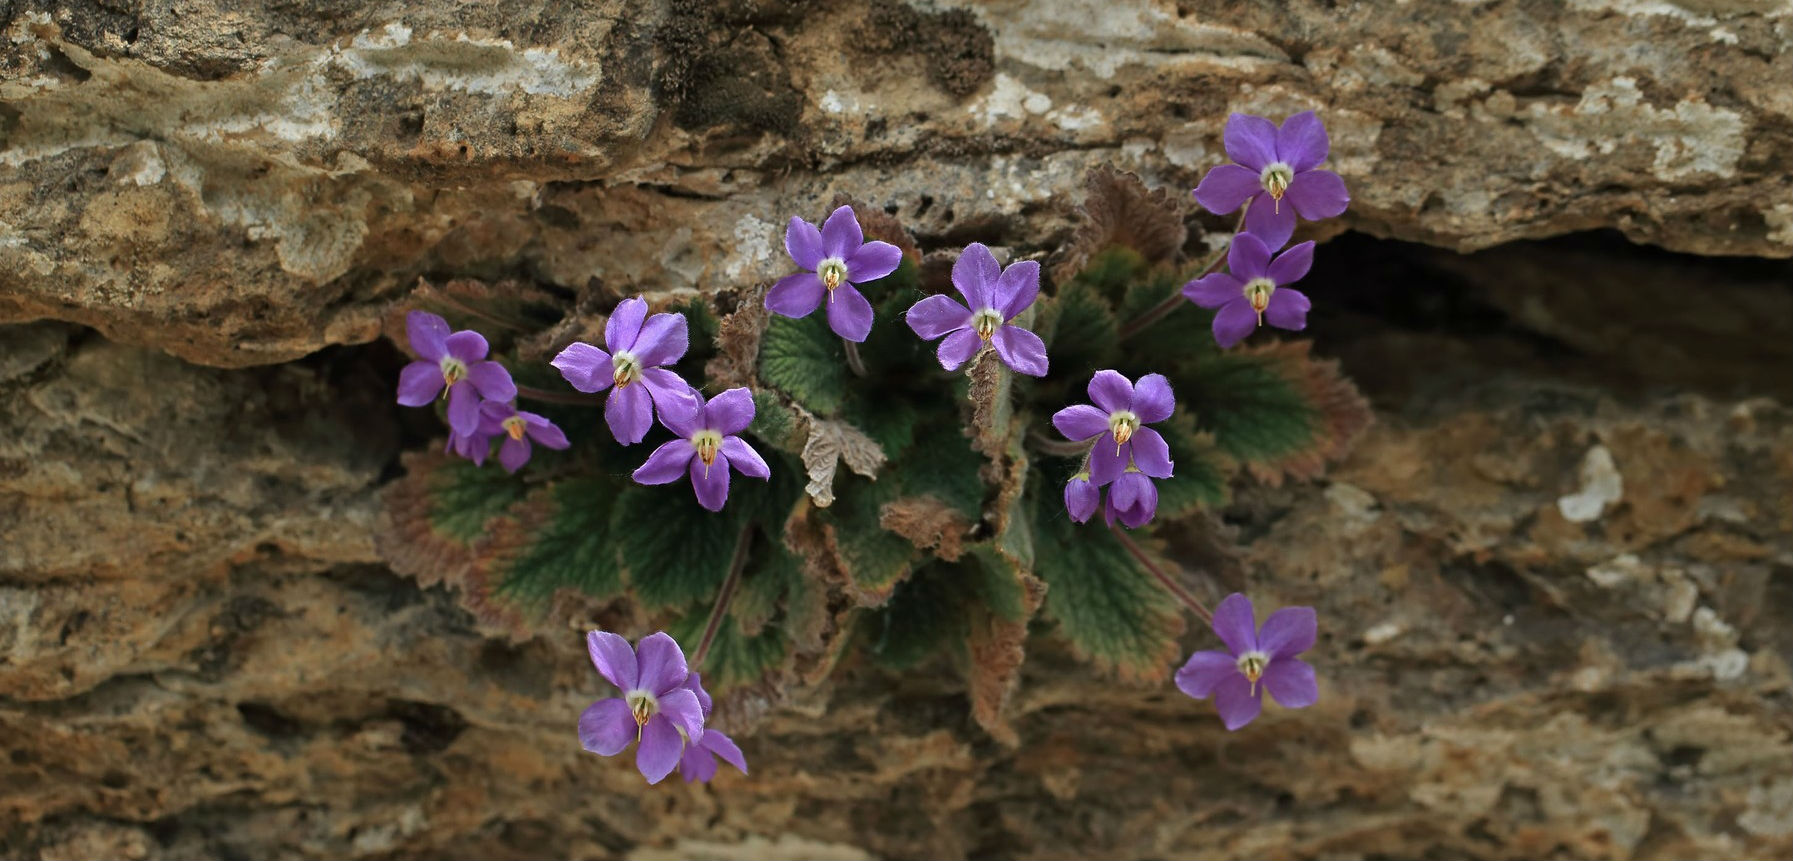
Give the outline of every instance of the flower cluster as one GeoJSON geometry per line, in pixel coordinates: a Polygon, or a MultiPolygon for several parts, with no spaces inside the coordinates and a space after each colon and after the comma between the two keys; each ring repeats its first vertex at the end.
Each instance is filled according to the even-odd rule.
{"type": "Polygon", "coordinates": [[[578,735],[584,750],[608,757],[622,752],[633,742],[637,743],[636,767],[650,784],[658,783],[677,767],[687,782],[710,780],[718,770],[718,758],[747,773],[744,755],[731,738],[717,730],[705,728],[713,707],[711,697],[703,688],[699,674],[689,670],[682,648],[665,632],[651,634],[634,647],[619,635],[593,630],[587,634],[588,655],[600,674],[619,689],[620,696],[593,702],[578,719],[578,735]]]}
{"type": "Polygon", "coordinates": [[[1279,128],[1265,118],[1235,113],[1230,116],[1223,135],[1226,151],[1233,162],[1212,168],[1193,192],[1195,199],[1212,213],[1227,214],[1244,207],[1243,230],[1233,238],[1226,259],[1229,271],[1209,273],[1186,284],[1182,295],[1203,308],[1218,309],[1213,322],[1214,337],[1222,348],[1232,347],[1264,323],[1291,331],[1304,329],[1311,302],[1304,294],[1287,286],[1305,276],[1312,262],[1314,242],[1304,242],[1278,254],[1294,233],[1297,218],[1314,222],[1342,214],[1351,198],[1340,176],[1317,166],[1329,156],[1329,134],[1311,110],[1288,117],[1279,128]]]}
{"type": "Polygon", "coordinates": [[[1162,435],[1146,425],[1168,419],[1175,409],[1174,395],[1165,376],[1151,373],[1140,378],[1137,385],[1114,370],[1097,371],[1086,388],[1093,405],[1079,404],[1059,410],[1052,418],[1053,426],[1070,440],[1090,443],[1081,468],[1065,487],[1065,505],[1073,521],[1086,522],[1100,503],[1100,487],[1110,487],[1104,517],[1110,525],[1117,521],[1129,528],[1140,528],[1155,516],[1159,495],[1151,479],[1169,479],[1174,472],[1168,444],[1162,435]]]}
{"type": "Polygon", "coordinates": [[[532,457],[532,443],[563,450],[570,445],[562,431],[547,419],[535,413],[518,410],[513,402],[519,392],[509,372],[498,362],[486,359],[490,349],[485,337],[472,330],[451,331],[445,319],[429,312],[413,311],[406,316],[407,336],[412,350],[419,358],[401,370],[396,401],[405,406],[426,406],[445,395],[450,432],[445,450],[483,466],[494,439],[504,437],[498,458],[505,470],[515,473],[532,457]]]}

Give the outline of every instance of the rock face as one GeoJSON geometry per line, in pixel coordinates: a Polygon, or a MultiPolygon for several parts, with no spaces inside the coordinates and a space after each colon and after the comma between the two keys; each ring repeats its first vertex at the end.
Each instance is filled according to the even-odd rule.
{"type": "Polygon", "coordinates": [[[0,5],[0,329],[0,834],[0,856],[28,858],[341,857],[1786,857],[1793,849],[1793,399],[1786,376],[1793,290],[1793,9],[1782,3],[1173,3],[1022,0],[977,5],[765,2],[365,4],[307,1],[239,7],[199,3],[0,5]],[[743,739],[753,774],[646,789],[629,765],[578,751],[571,720],[601,690],[571,629],[518,644],[484,637],[451,596],[390,574],[374,552],[379,487],[436,429],[390,404],[395,356],[377,343],[381,318],[423,276],[512,277],[567,291],[707,288],[777,275],[783,217],[820,214],[838,191],[893,209],[930,249],[974,240],[1051,249],[1086,168],[1111,161],[1166,186],[1189,186],[1217,160],[1227,111],[1322,110],[1355,201],[1343,224],[1361,233],[1321,247],[1312,333],[1377,402],[1380,423],[1326,482],[1274,489],[1242,484],[1206,531],[1241,550],[1236,561],[1185,557],[1211,595],[1246,587],[1263,605],[1313,604],[1321,615],[1321,703],[1232,733],[1175,690],[1117,688],[1039,640],[1014,706],[1020,747],[1007,749],[976,729],[950,672],[891,676],[856,666],[743,739]],[[1718,262],[1593,239],[1490,245],[1595,228],[1683,252],[1771,259],[1718,262]]]}

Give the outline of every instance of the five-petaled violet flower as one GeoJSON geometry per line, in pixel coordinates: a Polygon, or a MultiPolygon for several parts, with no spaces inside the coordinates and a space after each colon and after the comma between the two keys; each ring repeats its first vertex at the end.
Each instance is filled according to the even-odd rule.
{"type": "Polygon", "coordinates": [[[514,473],[530,459],[532,452],[531,441],[553,449],[567,449],[570,444],[564,433],[548,419],[536,413],[518,410],[514,405],[487,400],[481,407],[483,425],[491,436],[504,435],[505,439],[499,448],[498,461],[509,472],[514,473]]]}
{"type": "Polygon", "coordinates": [[[589,657],[600,673],[620,690],[622,696],[593,702],[578,719],[578,732],[583,749],[605,756],[616,755],[638,740],[637,767],[651,785],[661,780],[678,766],[686,740],[697,744],[705,734],[703,710],[697,696],[685,686],[689,673],[682,649],[663,631],[643,638],[635,649],[624,638],[607,632],[591,631],[587,636],[589,657]]]}
{"type": "Polygon", "coordinates": [[[1154,517],[1159,498],[1158,491],[1150,479],[1137,466],[1130,466],[1109,486],[1107,502],[1104,511],[1105,521],[1111,526],[1118,520],[1124,527],[1136,529],[1148,523],[1154,517]]]}
{"type": "Polygon", "coordinates": [[[451,453],[471,461],[477,466],[482,466],[490,451],[491,440],[502,430],[483,416],[483,404],[480,424],[473,433],[464,435],[456,432],[451,428],[444,449],[445,453],[451,453]]]}
{"type": "Polygon", "coordinates": [[[661,412],[661,422],[679,437],[660,446],[633,474],[634,481],[646,485],[667,484],[688,473],[699,503],[710,511],[720,511],[728,497],[730,468],[752,478],[767,479],[770,475],[769,467],[757,452],[737,435],[752,422],[755,412],[754,402],[748,388],[728,389],[706,403],[693,388],[686,399],[666,405],[661,412]]]}
{"type": "Polygon", "coordinates": [[[484,337],[471,330],[451,331],[443,317],[428,312],[412,311],[407,314],[406,327],[411,348],[420,358],[401,369],[396,402],[406,406],[427,406],[447,387],[448,393],[447,417],[453,434],[471,438],[479,429],[481,400],[509,401],[516,396],[516,388],[508,371],[497,362],[486,360],[489,347],[484,337]]]}
{"type": "Polygon", "coordinates": [[[1186,284],[1182,290],[1184,296],[1203,308],[1218,309],[1211,326],[1217,343],[1223,348],[1229,348],[1247,336],[1263,322],[1288,330],[1303,330],[1312,303],[1304,293],[1286,286],[1302,278],[1310,269],[1314,255],[1314,241],[1309,241],[1293,246],[1272,259],[1271,248],[1253,234],[1245,233],[1235,236],[1228,252],[1229,272],[1215,272],[1186,284]]]}
{"type": "Polygon", "coordinates": [[[690,387],[680,376],[663,366],[678,362],[689,346],[688,323],[682,313],[662,313],[649,316],[647,302],[637,296],[620,302],[605,324],[606,351],[580,341],[566,347],[551,363],[574,388],[591,394],[615,387],[606,400],[605,419],[617,441],[627,446],[641,441],[651,429],[656,409],[663,415],[670,402],[686,400],[690,387]]]}
{"type": "Polygon", "coordinates": [[[841,337],[852,342],[865,342],[873,322],[873,308],[856,286],[882,278],[899,268],[902,254],[896,246],[877,240],[866,242],[851,206],[842,205],[831,214],[820,229],[800,217],[791,217],[785,237],[786,249],[793,261],[805,271],[788,276],[777,282],[765,296],[765,307],[777,314],[794,318],[808,316],[826,301],[828,325],[841,337]]]}
{"type": "Polygon", "coordinates": [[[1340,176],[1317,167],[1329,154],[1329,139],[1323,124],[1310,110],[1288,117],[1279,128],[1263,117],[1234,113],[1229,117],[1224,133],[1225,150],[1234,163],[1213,167],[1193,192],[1198,203],[1216,214],[1230,213],[1249,201],[1244,227],[1272,248],[1281,248],[1293,234],[1297,215],[1310,222],[1340,215],[1349,204],[1350,197],[1340,176]]]}
{"type": "MultiPolygon", "coordinates": [[[[1059,410],[1051,422],[1067,438],[1080,441],[1095,440],[1088,461],[1089,480],[1098,487],[1119,480],[1130,467],[1150,478],[1168,478],[1174,473],[1167,442],[1157,431],[1143,425],[1168,419],[1176,406],[1171,389],[1164,375],[1150,373],[1140,378],[1137,386],[1114,370],[1099,370],[1086,388],[1095,406],[1080,404],[1059,410]]],[[[1110,489],[1110,504],[1132,510],[1134,498],[1116,502],[1110,489]]],[[[1131,482],[1130,494],[1142,493],[1137,483],[1131,482]]],[[[1151,508],[1156,509],[1156,491],[1151,492],[1151,508]]]]}
{"type": "Polygon", "coordinates": [[[1229,651],[1197,651],[1175,675],[1176,685],[1186,694],[1199,700],[1214,695],[1216,709],[1228,730],[1238,730],[1260,714],[1262,691],[1267,691],[1284,708],[1302,708],[1312,705],[1319,698],[1314,667],[1294,656],[1314,646],[1317,633],[1316,613],[1312,607],[1285,607],[1270,615],[1260,631],[1256,626],[1252,601],[1236,592],[1221,602],[1213,613],[1212,627],[1229,651]]]}
{"type": "Polygon", "coordinates": [[[985,343],[992,345],[1003,362],[1017,373],[1038,377],[1047,374],[1048,360],[1042,339],[1033,333],[1010,322],[1033,304],[1039,292],[1040,266],[1036,261],[1021,261],[1002,269],[988,248],[977,242],[967,246],[952,268],[952,282],[967,303],[962,305],[943,294],[926,297],[906,311],[907,324],[925,341],[945,336],[936,353],[945,370],[956,370],[975,355],[985,343]]]}
{"type": "Polygon", "coordinates": [[[1064,501],[1067,512],[1073,521],[1079,523],[1087,522],[1101,503],[1100,489],[1091,483],[1089,473],[1085,471],[1075,475],[1067,482],[1064,492],[1064,501]]]}
{"type": "MultiPolygon", "coordinates": [[[[742,751],[728,736],[717,730],[706,728],[701,740],[688,744],[679,762],[679,772],[686,782],[709,782],[718,770],[717,759],[723,760],[734,766],[744,774],[748,771],[742,751]]],[[[697,697],[704,717],[707,723],[712,710],[712,699],[702,686],[699,672],[691,671],[686,685],[697,697]]]]}

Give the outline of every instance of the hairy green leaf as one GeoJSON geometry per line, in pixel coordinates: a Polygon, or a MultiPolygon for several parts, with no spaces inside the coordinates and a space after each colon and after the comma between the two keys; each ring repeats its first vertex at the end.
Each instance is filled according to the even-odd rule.
{"type": "Polygon", "coordinates": [[[611,525],[611,537],[618,547],[619,557],[634,592],[644,607],[651,609],[684,607],[713,598],[726,576],[743,523],[741,508],[731,505],[714,514],[698,505],[687,482],[652,487],[632,486],[617,495],[611,525]]]}
{"type": "Polygon", "coordinates": [[[965,615],[952,609],[967,597],[958,582],[956,566],[936,563],[922,566],[911,578],[900,585],[886,605],[873,612],[861,629],[867,641],[867,651],[878,664],[894,670],[909,669],[922,663],[946,646],[963,643],[965,636],[965,615]]]}
{"type": "Polygon", "coordinates": [[[1175,519],[1189,515],[1202,507],[1220,504],[1226,499],[1231,460],[1216,445],[1213,435],[1198,432],[1193,414],[1180,409],[1172,418],[1153,426],[1166,438],[1174,465],[1174,476],[1157,482],[1160,497],[1156,517],[1161,520],[1175,519]]]}
{"type": "Polygon", "coordinates": [[[760,376],[768,384],[786,393],[811,412],[832,416],[841,406],[848,390],[850,374],[840,339],[828,327],[823,315],[819,313],[798,320],[773,314],[763,337],[760,358],[760,376]]]}
{"type": "Polygon", "coordinates": [[[1182,613],[1173,599],[1096,519],[1079,527],[1065,519],[1063,508],[1044,498],[1036,498],[1036,575],[1046,582],[1045,610],[1079,654],[1096,665],[1127,679],[1162,679],[1178,653],[1177,638],[1183,627],[1182,613]]]}
{"type": "Polygon", "coordinates": [[[496,566],[494,579],[499,595],[527,600],[540,600],[550,597],[558,590],[569,586],[595,598],[607,598],[621,591],[622,585],[616,545],[610,538],[610,527],[617,495],[615,482],[601,479],[581,478],[559,482],[542,492],[547,497],[543,516],[529,518],[522,544],[496,566]]]}
{"type": "Polygon", "coordinates": [[[491,465],[482,468],[464,460],[455,459],[445,462],[434,468],[429,477],[429,515],[432,526],[445,536],[464,543],[471,543],[485,535],[487,522],[524,497],[526,486],[521,480],[491,465]]]}

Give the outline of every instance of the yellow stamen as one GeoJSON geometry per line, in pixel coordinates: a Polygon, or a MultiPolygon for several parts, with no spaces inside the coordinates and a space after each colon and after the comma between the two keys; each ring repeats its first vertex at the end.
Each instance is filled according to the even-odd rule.
{"type": "Polygon", "coordinates": [[[721,434],[716,431],[707,429],[699,431],[691,437],[691,442],[696,450],[698,456],[704,465],[706,477],[717,456],[722,440],[721,434]]]}
{"type": "Polygon", "coordinates": [[[614,368],[613,375],[613,382],[618,388],[622,388],[640,379],[641,375],[641,369],[636,359],[630,353],[618,352],[612,358],[614,368]]]}
{"type": "Polygon", "coordinates": [[[843,260],[831,258],[821,262],[818,266],[817,272],[823,284],[828,291],[831,299],[834,290],[846,281],[848,270],[843,260]]]}
{"type": "Polygon", "coordinates": [[[1116,443],[1116,454],[1119,455],[1122,447],[1136,434],[1140,426],[1140,421],[1137,415],[1130,411],[1116,411],[1110,415],[1110,429],[1116,443]]]}
{"type": "Polygon", "coordinates": [[[1261,678],[1269,660],[1268,656],[1260,652],[1252,651],[1240,656],[1238,660],[1238,668],[1251,684],[1250,691],[1255,697],[1257,684],[1261,678]]]}
{"type": "Polygon", "coordinates": [[[517,416],[513,416],[502,421],[502,425],[507,434],[514,440],[522,440],[525,434],[526,424],[522,418],[517,416]]]}
{"type": "Polygon", "coordinates": [[[995,333],[1001,326],[1003,322],[1000,312],[993,309],[985,309],[978,312],[973,319],[973,327],[981,340],[985,342],[991,341],[995,333]]]}

